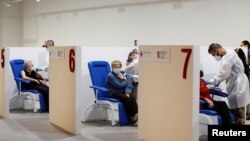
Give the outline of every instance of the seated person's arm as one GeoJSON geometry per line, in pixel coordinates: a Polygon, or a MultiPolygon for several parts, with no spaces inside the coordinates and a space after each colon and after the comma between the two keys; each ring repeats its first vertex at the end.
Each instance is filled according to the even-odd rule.
{"type": "Polygon", "coordinates": [[[214,106],[214,105],[213,101],[208,98],[204,97],[205,96],[200,95],[200,99],[201,99],[205,100],[208,105],[209,108],[213,108],[214,106]]]}
{"type": "Polygon", "coordinates": [[[123,88],[127,86],[128,84],[126,80],[124,78],[124,81],[120,81],[117,79],[122,79],[120,77],[122,76],[119,77],[118,75],[119,78],[115,78],[117,77],[113,75],[108,75],[107,80],[108,83],[117,88],[123,88]]]}
{"type": "Polygon", "coordinates": [[[38,72],[36,72],[36,75],[38,79],[44,80],[44,79],[43,75],[38,72]]]}
{"type": "Polygon", "coordinates": [[[21,71],[21,77],[26,80],[27,80],[38,83],[39,85],[39,81],[33,78],[26,76],[25,72],[23,71],[21,71]]]}

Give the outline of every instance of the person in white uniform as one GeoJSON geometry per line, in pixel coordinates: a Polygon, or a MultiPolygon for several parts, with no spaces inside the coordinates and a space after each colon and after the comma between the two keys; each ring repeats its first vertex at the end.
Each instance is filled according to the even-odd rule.
{"type": "Polygon", "coordinates": [[[131,77],[129,79],[128,77],[128,82],[134,86],[134,90],[133,88],[132,93],[136,98],[137,100],[137,96],[138,80],[138,76],[139,72],[138,65],[138,54],[137,49],[135,49],[129,53],[127,63],[126,61],[126,66],[124,70],[126,74],[127,74],[131,77]]]}
{"type": "Polygon", "coordinates": [[[220,69],[218,73],[210,80],[209,80],[211,84],[217,85],[219,83],[225,80],[226,80],[226,88],[229,95],[228,98],[228,105],[231,110],[235,115],[235,123],[238,124],[245,124],[245,106],[250,103],[249,81],[247,77],[244,72],[244,67],[242,62],[234,50],[224,49],[220,44],[216,43],[213,43],[209,46],[208,53],[215,57],[216,61],[220,61],[220,69]]]}

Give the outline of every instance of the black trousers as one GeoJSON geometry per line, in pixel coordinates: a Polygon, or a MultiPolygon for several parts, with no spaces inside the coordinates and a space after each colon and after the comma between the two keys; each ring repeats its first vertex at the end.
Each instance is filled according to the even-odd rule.
{"type": "Polygon", "coordinates": [[[138,111],[138,106],[136,100],[134,96],[130,94],[129,97],[124,94],[114,94],[109,97],[114,98],[120,100],[123,104],[127,114],[129,118],[130,119],[135,116],[136,113],[137,115],[138,111]]]}
{"type": "Polygon", "coordinates": [[[232,123],[231,120],[230,111],[225,101],[213,101],[214,105],[214,106],[213,108],[209,108],[207,104],[204,108],[207,109],[211,109],[217,111],[220,116],[221,116],[222,120],[222,125],[230,124],[232,123]]]}
{"type": "Polygon", "coordinates": [[[45,110],[49,110],[49,87],[47,85],[43,84],[40,84],[33,86],[33,90],[34,89],[40,92],[43,96],[47,109],[45,110]]]}

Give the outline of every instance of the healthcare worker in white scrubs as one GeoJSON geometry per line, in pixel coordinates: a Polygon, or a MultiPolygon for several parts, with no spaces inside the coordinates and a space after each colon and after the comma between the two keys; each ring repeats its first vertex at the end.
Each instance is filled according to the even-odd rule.
{"type": "Polygon", "coordinates": [[[220,61],[220,69],[218,73],[210,80],[209,80],[211,84],[215,84],[215,85],[225,80],[226,82],[226,88],[229,95],[228,98],[228,105],[232,112],[234,113],[235,117],[235,123],[238,124],[245,124],[245,106],[250,103],[249,81],[247,77],[244,72],[244,67],[242,62],[238,56],[235,51],[231,50],[225,49],[219,44],[215,43],[212,43],[209,47],[208,52],[218,61],[220,61]]]}

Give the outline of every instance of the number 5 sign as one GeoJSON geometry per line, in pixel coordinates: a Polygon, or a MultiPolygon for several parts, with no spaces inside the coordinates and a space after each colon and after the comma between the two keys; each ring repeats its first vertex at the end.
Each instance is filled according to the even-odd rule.
{"type": "Polygon", "coordinates": [[[70,72],[74,73],[75,69],[75,50],[74,49],[70,49],[69,54],[69,66],[70,72]]]}
{"type": "Polygon", "coordinates": [[[6,50],[2,49],[1,50],[1,66],[3,69],[5,64],[5,60],[4,51],[6,50]]]}
{"type": "Polygon", "coordinates": [[[192,51],[192,49],[188,48],[190,49],[186,48],[184,48],[180,50],[184,53],[188,53],[187,54],[184,65],[183,70],[183,76],[182,76],[185,80],[187,76],[187,69],[189,61],[192,51]]]}

